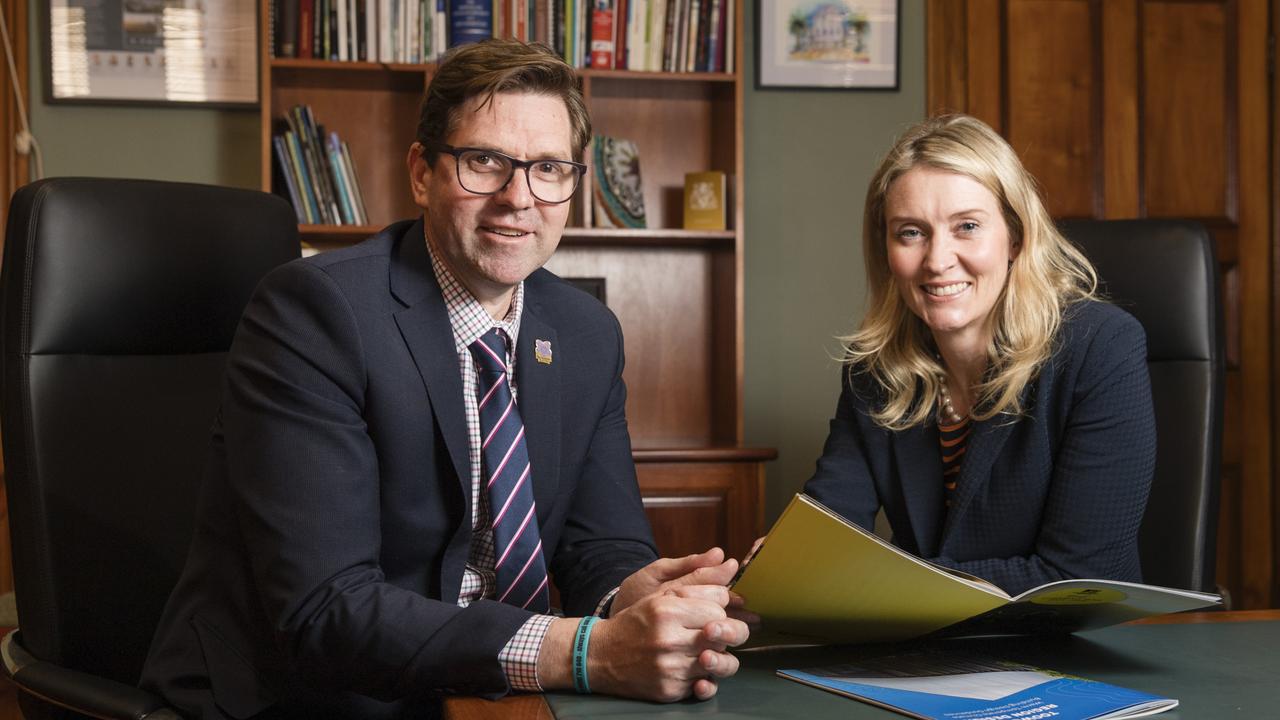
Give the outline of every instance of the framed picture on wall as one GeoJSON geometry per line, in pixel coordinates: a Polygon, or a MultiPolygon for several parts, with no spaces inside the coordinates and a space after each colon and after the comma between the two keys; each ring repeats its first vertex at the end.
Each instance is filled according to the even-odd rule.
{"type": "Polygon", "coordinates": [[[46,101],[53,103],[124,103],[238,106],[251,106],[259,102],[257,0],[49,0],[42,4],[46,101]]]}
{"type": "Polygon", "coordinates": [[[776,88],[897,90],[900,30],[900,0],[758,0],[756,7],[757,47],[757,86],[762,89],[776,88]]]}

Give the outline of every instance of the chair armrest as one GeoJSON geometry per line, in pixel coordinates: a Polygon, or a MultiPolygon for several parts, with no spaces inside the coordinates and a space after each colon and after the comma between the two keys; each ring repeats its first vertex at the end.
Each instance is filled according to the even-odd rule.
{"type": "Polygon", "coordinates": [[[181,716],[166,705],[160,697],[135,687],[61,666],[35,658],[22,647],[19,629],[13,629],[0,642],[0,656],[3,660],[4,671],[8,678],[23,691],[48,702],[85,715],[106,720],[181,720],[181,716]]]}

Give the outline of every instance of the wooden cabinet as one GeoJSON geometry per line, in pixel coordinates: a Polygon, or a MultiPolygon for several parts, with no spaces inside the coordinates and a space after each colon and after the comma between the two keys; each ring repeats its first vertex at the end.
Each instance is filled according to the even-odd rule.
{"type": "Polygon", "coordinates": [[[762,529],[764,473],[761,462],[772,458],[773,452],[764,450],[702,451],[636,450],[637,472],[646,510],[663,555],[676,557],[699,552],[716,545],[723,547],[731,557],[743,558],[762,529]]]}
{"type": "MultiPolygon", "coordinates": [[[[773,451],[742,448],[743,302],[743,150],[742,1],[734,0],[735,73],[661,73],[587,69],[579,72],[596,134],[628,139],[638,146],[648,230],[592,228],[590,173],[575,198],[568,230],[547,268],[564,277],[603,280],[605,300],[620,319],[626,338],[628,417],[645,505],[664,555],[687,554],[717,544],[740,556],[762,530],[763,462],[775,457],[773,451]],[[718,169],[728,174],[729,229],[722,231],[682,230],[684,173],[718,169]]],[[[309,104],[318,120],[348,143],[372,223],[368,226],[300,226],[303,242],[317,251],[357,242],[391,222],[419,214],[409,193],[404,158],[414,136],[419,104],[435,66],[270,58],[264,2],[262,43],[261,182],[264,189],[288,196],[273,184],[271,139],[291,106],[309,104]]]]}

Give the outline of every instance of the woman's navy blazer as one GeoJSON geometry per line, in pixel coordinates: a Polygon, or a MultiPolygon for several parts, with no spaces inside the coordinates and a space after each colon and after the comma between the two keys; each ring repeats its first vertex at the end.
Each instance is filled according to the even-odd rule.
{"type": "Polygon", "coordinates": [[[825,449],[804,492],[868,530],[881,507],[886,512],[895,544],[919,556],[987,579],[1013,595],[1056,579],[1097,578],[1141,582],[1137,536],[1150,489],[1155,459],[1155,428],[1143,328],[1131,315],[1109,304],[1089,301],[1067,307],[1052,356],[1022,393],[1023,415],[996,417],[973,424],[951,508],[945,508],[938,429],[935,422],[898,432],[875,425],[869,414],[883,392],[866,373],[842,372],[842,390],[825,449]]]}

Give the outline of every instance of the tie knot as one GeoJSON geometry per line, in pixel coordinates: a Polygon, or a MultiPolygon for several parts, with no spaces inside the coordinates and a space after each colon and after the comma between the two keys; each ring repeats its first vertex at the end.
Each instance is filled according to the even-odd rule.
{"type": "Polygon", "coordinates": [[[470,345],[469,349],[479,368],[485,372],[505,374],[506,370],[506,354],[508,347],[506,334],[497,327],[480,337],[470,345]]]}

